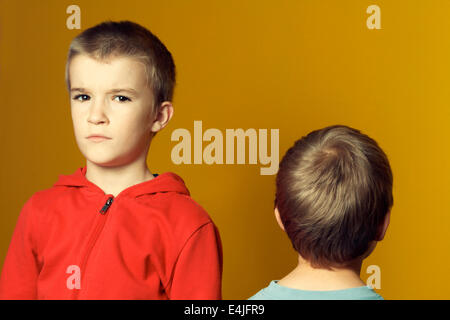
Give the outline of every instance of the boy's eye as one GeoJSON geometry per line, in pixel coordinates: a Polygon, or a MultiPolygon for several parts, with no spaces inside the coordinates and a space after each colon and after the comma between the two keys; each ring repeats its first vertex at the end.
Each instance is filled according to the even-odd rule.
{"type": "Polygon", "coordinates": [[[88,98],[90,97],[84,94],[79,94],[81,95],[77,95],[72,99],[76,100],[83,101],[89,100],[87,99],[82,98],[81,100],[78,98],[83,97],[88,97],[88,98]]]}
{"type": "Polygon", "coordinates": [[[127,97],[123,96],[116,96],[113,98],[122,98],[118,100],[121,102],[130,101],[132,100],[127,97]]]}

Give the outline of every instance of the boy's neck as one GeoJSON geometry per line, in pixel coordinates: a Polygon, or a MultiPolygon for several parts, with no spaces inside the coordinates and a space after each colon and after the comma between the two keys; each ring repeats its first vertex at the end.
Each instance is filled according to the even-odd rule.
{"type": "Polygon", "coordinates": [[[314,268],[305,260],[299,255],[299,262],[297,267],[285,277],[278,281],[278,284],[287,287],[302,290],[316,290],[320,291],[335,290],[340,290],[364,286],[366,285],[360,278],[360,272],[362,264],[362,260],[356,261],[347,267],[345,268],[333,268],[330,270],[319,268],[314,268]]]}
{"type": "Polygon", "coordinates": [[[150,180],[154,178],[152,174],[145,163],[132,163],[124,166],[116,167],[103,167],[95,164],[87,160],[86,167],[86,179],[98,186],[107,194],[111,194],[116,196],[122,191],[131,186],[150,180]]]}

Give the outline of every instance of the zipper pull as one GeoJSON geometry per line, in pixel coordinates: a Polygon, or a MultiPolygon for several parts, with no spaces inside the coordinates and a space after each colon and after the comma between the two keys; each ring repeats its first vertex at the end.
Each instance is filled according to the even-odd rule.
{"type": "Polygon", "coordinates": [[[105,214],[107,210],[108,210],[111,205],[113,201],[113,197],[109,197],[111,198],[108,198],[105,204],[99,212],[102,214],[105,214]]]}

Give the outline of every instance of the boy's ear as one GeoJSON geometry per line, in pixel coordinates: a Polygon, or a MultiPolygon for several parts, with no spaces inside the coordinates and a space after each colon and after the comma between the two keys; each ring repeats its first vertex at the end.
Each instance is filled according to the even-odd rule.
{"type": "Polygon", "coordinates": [[[280,227],[284,232],[285,230],[285,229],[280,217],[280,215],[277,207],[276,206],[274,211],[277,222],[280,227]]]}
{"type": "Polygon", "coordinates": [[[173,107],[171,102],[169,101],[165,101],[157,108],[156,109],[156,114],[154,118],[154,120],[151,127],[151,132],[155,132],[155,133],[163,129],[168,123],[172,117],[173,115],[173,107]]]}
{"type": "Polygon", "coordinates": [[[383,240],[390,222],[390,211],[385,215],[384,219],[380,225],[378,226],[377,235],[376,241],[380,241],[383,240]]]}

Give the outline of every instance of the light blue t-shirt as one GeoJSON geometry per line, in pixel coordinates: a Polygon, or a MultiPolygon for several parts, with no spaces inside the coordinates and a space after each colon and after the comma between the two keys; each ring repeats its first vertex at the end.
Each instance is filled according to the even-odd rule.
{"type": "Polygon", "coordinates": [[[346,289],[325,291],[305,290],[294,289],[279,285],[276,280],[270,282],[269,286],[261,290],[248,299],[251,300],[385,300],[371,288],[367,286],[364,286],[346,289]]]}

